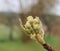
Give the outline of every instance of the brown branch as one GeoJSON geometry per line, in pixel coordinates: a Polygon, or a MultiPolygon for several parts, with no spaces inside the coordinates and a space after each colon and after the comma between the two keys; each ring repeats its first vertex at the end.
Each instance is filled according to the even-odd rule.
{"type": "Polygon", "coordinates": [[[50,45],[46,43],[47,44],[43,44],[43,46],[46,50],[51,51],[55,51],[50,45]]]}

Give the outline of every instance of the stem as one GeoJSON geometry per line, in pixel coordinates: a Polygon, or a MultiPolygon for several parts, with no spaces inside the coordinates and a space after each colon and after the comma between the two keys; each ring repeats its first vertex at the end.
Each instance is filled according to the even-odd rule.
{"type": "Polygon", "coordinates": [[[55,51],[49,44],[45,43],[44,45],[43,43],[43,47],[47,50],[50,51],[55,51]]]}
{"type": "Polygon", "coordinates": [[[47,50],[50,51],[55,51],[49,44],[45,43],[44,39],[42,39],[39,35],[41,34],[37,34],[36,37],[36,39],[38,42],[39,43],[47,50]]]}

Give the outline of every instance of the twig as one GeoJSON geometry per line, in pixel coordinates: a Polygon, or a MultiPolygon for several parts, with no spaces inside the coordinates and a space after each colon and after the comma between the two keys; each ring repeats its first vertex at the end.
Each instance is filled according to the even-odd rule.
{"type": "Polygon", "coordinates": [[[49,44],[45,43],[44,45],[43,43],[43,47],[47,50],[50,51],[55,51],[49,44]]]}
{"type": "Polygon", "coordinates": [[[55,51],[50,45],[44,42],[44,39],[42,42],[38,34],[36,35],[36,39],[38,42],[39,43],[47,50],[50,51],[55,51]]]}

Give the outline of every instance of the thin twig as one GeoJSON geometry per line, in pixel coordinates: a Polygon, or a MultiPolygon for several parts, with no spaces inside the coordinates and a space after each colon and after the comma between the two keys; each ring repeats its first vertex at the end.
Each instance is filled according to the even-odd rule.
{"type": "Polygon", "coordinates": [[[42,44],[42,45],[46,50],[51,51],[55,51],[50,45],[45,42],[44,43],[44,39],[42,42],[40,38],[39,40],[39,34],[38,36],[37,34],[36,39],[38,42],[38,43],[42,44]]]}

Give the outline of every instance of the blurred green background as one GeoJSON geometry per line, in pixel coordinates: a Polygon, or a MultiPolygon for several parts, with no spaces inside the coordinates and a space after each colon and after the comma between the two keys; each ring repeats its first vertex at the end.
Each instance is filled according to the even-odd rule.
{"type": "MultiPolygon", "coordinates": [[[[13,41],[9,40],[9,34],[10,28],[6,26],[2,25],[0,25],[0,51],[46,51],[40,44],[36,43],[34,42],[36,41],[32,41],[32,39],[30,43],[24,43],[21,39],[21,34],[19,30],[19,28],[15,27],[13,31],[13,36],[12,34],[13,38],[13,41]]],[[[50,35],[45,34],[45,39],[47,43],[48,43],[53,47],[54,47],[56,51],[60,51],[60,37],[59,37],[52,35],[48,36],[50,35]]]]}

